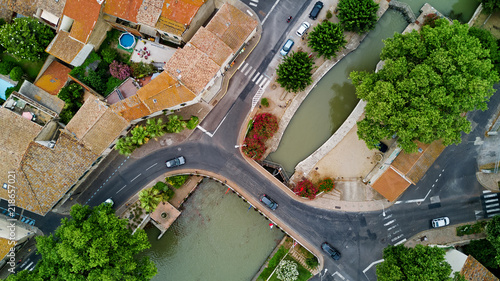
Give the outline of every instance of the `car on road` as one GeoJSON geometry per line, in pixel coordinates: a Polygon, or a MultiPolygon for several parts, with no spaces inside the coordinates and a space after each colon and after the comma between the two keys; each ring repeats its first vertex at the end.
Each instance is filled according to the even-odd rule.
{"type": "Polygon", "coordinates": [[[450,221],[448,217],[442,217],[440,218],[436,218],[431,221],[431,224],[433,228],[437,228],[442,227],[448,225],[449,225],[450,221]]]}
{"type": "Polygon", "coordinates": [[[266,206],[272,210],[276,210],[276,209],[278,206],[278,204],[272,199],[265,194],[264,194],[260,197],[260,201],[264,203],[266,206]]]}
{"type": "Polygon", "coordinates": [[[326,252],[328,254],[335,260],[339,260],[341,256],[340,252],[336,249],[326,242],[324,242],[321,246],[322,250],[326,252]]]}
{"type": "Polygon", "coordinates": [[[308,29],[309,29],[310,25],[309,23],[304,21],[300,26],[296,32],[296,34],[297,36],[302,37],[308,29]]]}
{"type": "Polygon", "coordinates": [[[316,19],[322,9],[324,5],[321,1],[317,1],[314,6],[309,15],[309,18],[313,20],[317,20],[316,19]]]}
{"type": "Polygon", "coordinates": [[[166,166],[169,168],[171,168],[183,165],[186,163],[185,160],[186,159],[182,156],[178,156],[178,157],[171,159],[167,161],[166,162],[166,166]]]}
{"type": "Polygon", "coordinates": [[[104,203],[109,204],[112,206],[114,205],[114,203],[112,199],[111,198],[107,198],[109,199],[106,199],[104,203]]]}
{"type": "Polygon", "coordinates": [[[286,56],[289,52],[294,44],[294,41],[292,39],[288,39],[285,43],[280,51],[280,54],[284,56],[286,56]]]}

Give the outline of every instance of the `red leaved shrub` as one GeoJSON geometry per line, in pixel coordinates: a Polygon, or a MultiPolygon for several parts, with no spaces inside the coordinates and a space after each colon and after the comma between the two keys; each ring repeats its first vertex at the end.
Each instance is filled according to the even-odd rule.
{"type": "Polygon", "coordinates": [[[294,189],[293,188],[294,193],[302,197],[306,197],[310,199],[314,199],[319,190],[318,189],[311,181],[307,179],[303,179],[302,181],[298,182],[294,189]]]}
{"type": "Polygon", "coordinates": [[[318,183],[318,188],[320,192],[328,192],[334,189],[335,185],[334,180],[330,178],[326,178],[324,179],[318,183]]]}
{"type": "Polygon", "coordinates": [[[242,147],[243,152],[249,157],[255,160],[260,160],[262,157],[266,149],[265,144],[259,139],[252,138],[247,136],[244,142],[245,146],[242,147]]]}
{"type": "Polygon", "coordinates": [[[247,156],[256,160],[261,160],[265,151],[266,151],[265,141],[273,136],[277,132],[278,128],[278,122],[277,117],[269,113],[262,113],[258,114],[254,117],[253,127],[247,135],[245,139],[244,144],[242,150],[247,156]]]}

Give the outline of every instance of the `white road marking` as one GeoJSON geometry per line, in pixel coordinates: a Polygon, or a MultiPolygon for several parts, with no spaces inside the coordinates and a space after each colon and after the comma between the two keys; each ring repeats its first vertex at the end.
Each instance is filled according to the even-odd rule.
{"type": "Polygon", "coordinates": [[[244,72],[245,70],[249,65],[246,61],[244,65],[244,67],[239,71],[244,72]]]}
{"type": "Polygon", "coordinates": [[[395,220],[392,220],[384,224],[384,226],[387,226],[395,222],[395,220]]]}
{"type": "Polygon", "coordinates": [[[259,84],[260,82],[264,77],[262,74],[256,82],[256,84],[259,84]]]}
{"type": "Polygon", "coordinates": [[[396,246],[403,243],[407,241],[408,240],[404,239],[394,244],[394,246],[396,246]]]}
{"type": "Polygon", "coordinates": [[[140,174],[138,175],[134,178],[130,181],[132,182],[140,176],[142,175],[140,174]]]}
{"type": "Polygon", "coordinates": [[[117,194],[127,186],[128,185],[125,185],[120,189],[115,193],[117,194]]]}
{"type": "Polygon", "coordinates": [[[199,125],[198,124],[196,128],[200,129],[203,133],[207,134],[209,137],[213,137],[213,134],[209,132],[205,129],[199,125]]]}
{"type": "Polygon", "coordinates": [[[256,71],[256,69],[252,69],[250,72],[250,74],[248,76],[252,77],[253,75],[256,71]]]}
{"type": "Polygon", "coordinates": [[[257,4],[256,4],[252,2],[250,2],[249,5],[252,6],[257,7],[257,4]]]}
{"type": "Polygon", "coordinates": [[[483,194],[487,193],[491,193],[491,191],[489,190],[483,190],[483,194]]]}
{"type": "Polygon", "coordinates": [[[156,163],[146,169],[146,171],[153,167],[157,165],[159,163],[156,163]]]}
{"type": "Polygon", "coordinates": [[[265,22],[270,14],[272,14],[272,12],[277,4],[281,1],[279,0],[277,1],[275,2],[277,3],[275,3],[267,14],[265,18],[263,19],[262,24],[263,26],[265,22]]]}
{"type": "Polygon", "coordinates": [[[246,77],[250,71],[252,71],[253,68],[250,66],[249,67],[249,68],[243,73],[246,77]]]}
{"type": "Polygon", "coordinates": [[[269,79],[264,85],[262,88],[264,89],[269,85],[271,81],[269,79]]]}
{"type": "Polygon", "coordinates": [[[259,78],[260,72],[256,72],[258,73],[253,77],[254,78],[250,81],[254,82],[257,78],[258,76],[259,78]]]}

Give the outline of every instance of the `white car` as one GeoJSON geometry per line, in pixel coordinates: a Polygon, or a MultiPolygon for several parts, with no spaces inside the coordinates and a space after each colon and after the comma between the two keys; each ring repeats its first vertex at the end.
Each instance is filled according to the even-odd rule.
{"type": "Polygon", "coordinates": [[[111,198],[107,198],[109,199],[106,199],[104,203],[109,204],[112,206],[114,205],[114,203],[112,199],[111,198]]]}
{"type": "Polygon", "coordinates": [[[309,28],[310,26],[311,25],[307,22],[303,22],[300,26],[296,32],[296,35],[300,37],[302,37],[309,28]]]}
{"type": "Polygon", "coordinates": [[[437,218],[432,220],[431,223],[433,228],[437,228],[442,227],[448,225],[449,225],[450,221],[448,217],[440,217],[442,218],[437,218]]]}

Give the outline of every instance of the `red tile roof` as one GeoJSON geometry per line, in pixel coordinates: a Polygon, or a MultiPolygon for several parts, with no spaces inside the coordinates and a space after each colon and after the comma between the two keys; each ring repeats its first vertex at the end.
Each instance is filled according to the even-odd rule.
{"type": "Polygon", "coordinates": [[[205,2],[204,0],[165,0],[160,18],[163,18],[171,20],[184,25],[190,25],[192,20],[200,8],[205,2]]]}
{"type": "Polygon", "coordinates": [[[394,201],[412,184],[407,181],[402,177],[394,170],[390,167],[370,186],[374,189],[390,201],[394,201]]]}
{"type": "Polygon", "coordinates": [[[466,280],[471,281],[498,281],[499,279],[495,276],[485,267],[470,255],[469,255],[467,259],[460,272],[465,278],[466,280]]]}
{"type": "Polygon", "coordinates": [[[137,23],[137,17],[138,11],[143,1],[141,0],[107,0],[104,5],[103,12],[104,13],[135,23],[137,23]]]}
{"type": "Polygon", "coordinates": [[[71,69],[58,62],[54,60],[49,66],[43,73],[41,77],[35,82],[35,85],[44,90],[52,95],[57,95],[62,87],[63,87],[68,79],[68,75],[71,69]]]}
{"type": "Polygon", "coordinates": [[[83,43],[87,43],[89,37],[99,16],[100,11],[101,7],[97,0],[67,0],[63,13],[65,15],[70,18],[74,20],[73,24],[70,31],[70,36],[75,39],[83,43]]]}

